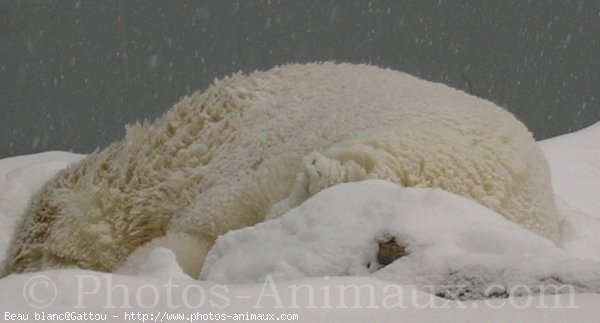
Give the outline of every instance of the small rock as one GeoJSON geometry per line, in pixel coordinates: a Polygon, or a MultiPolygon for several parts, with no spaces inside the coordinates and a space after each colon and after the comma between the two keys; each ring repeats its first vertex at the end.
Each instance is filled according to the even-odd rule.
{"type": "Polygon", "coordinates": [[[394,237],[387,237],[378,242],[379,246],[377,257],[377,261],[380,265],[385,266],[391,263],[397,259],[402,257],[408,254],[406,251],[405,247],[401,246],[397,244],[394,237]]]}

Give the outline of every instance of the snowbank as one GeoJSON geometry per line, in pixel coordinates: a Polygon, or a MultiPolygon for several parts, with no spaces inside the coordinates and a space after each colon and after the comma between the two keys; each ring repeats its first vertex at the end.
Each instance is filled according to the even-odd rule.
{"type": "Polygon", "coordinates": [[[402,188],[386,181],[365,181],[338,185],[320,192],[297,208],[281,217],[252,227],[230,232],[220,237],[207,257],[201,278],[223,284],[260,283],[271,277],[278,282],[330,275],[341,276],[369,275],[403,285],[414,285],[445,297],[473,300],[493,296],[520,294],[526,291],[515,288],[524,284],[528,291],[562,292],[589,291],[600,291],[600,263],[574,259],[551,241],[516,224],[471,200],[439,189],[413,188],[402,188]],[[406,247],[408,254],[383,269],[376,261],[378,242],[387,236],[393,237],[399,245],[406,247]]]}

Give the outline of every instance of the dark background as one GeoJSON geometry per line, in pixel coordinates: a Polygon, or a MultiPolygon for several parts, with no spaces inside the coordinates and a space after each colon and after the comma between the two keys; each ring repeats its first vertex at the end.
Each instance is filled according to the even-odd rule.
{"type": "Polygon", "coordinates": [[[240,70],[267,69],[277,64],[330,60],[368,63],[405,71],[426,79],[444,83],[492,101],[510,110],[529,126],[538,140],[576,130],[600,120],[600,1],[489,1],[485,0],[385,1],[248,1],[244,0],[186,1],[0,1],[0,157],[50,150],[67,150],[86,153],[124,136],[124,124],[159,116],[182,96],[207,87],[213,80],[240,70]]]}

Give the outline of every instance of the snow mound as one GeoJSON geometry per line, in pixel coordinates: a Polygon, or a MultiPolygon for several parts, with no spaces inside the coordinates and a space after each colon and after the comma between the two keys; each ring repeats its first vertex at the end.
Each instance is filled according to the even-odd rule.
{"type": "Polygon", "coordinates": [[[600,219],[600,200],[597,195],[600,190],[600,121],[591,126],[576,132],[541,141],[539,145],[547,159],[551,170],[553,187],[556,194],[571,208],[596,218],[600,219]]]}
{"type": "Polygon", "coordinates": [[[375,180],[338,185],[320,192],[297,208],[276,219],[236,231],[232,231],[219,238],[206,259],[200,278],[216,282],[229,284],[262,282],[269,278],[279,281],[295,280],[307,277],[356,275],[371,276],[396,283],[430,289],[440,296],[464,299],[479,299],[492,296],[507,296],[517,285],[524,284],[532,290],[553,292],[569,291],[600,291],[600,265],[594,262],[574,259],[551,241],[524,228],[471,200],[439,189],[419,188],[403,188],[388,182],[375,180]],[[378,241],[392,236],[398,244],[405,247],[409,254],[382,268],[377,262],[378,241]],[[574,286],[572,290],[564,287],[574,286]]]}
{"type": "Polygon", "coordinates": [[[600,190],[600,139],[600,122],[576,132],[538,142],[548,161],[552,177],[552,182],[556,197],[559,214],[563,217],[561,224],[561,246],[572,255],[578,258],[600,261],[600,200],[597,195],[600,190]]]}

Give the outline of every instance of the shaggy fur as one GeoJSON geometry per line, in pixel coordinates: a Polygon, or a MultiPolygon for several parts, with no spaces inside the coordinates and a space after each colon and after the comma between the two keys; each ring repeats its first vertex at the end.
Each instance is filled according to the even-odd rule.
{"type": "Polygon", "coordinates": [[[104,271],[135,267],[154,246],[170,246],[187,273],[197,275],[205,255],[217,236],[230,230],[248,226],[283,213],[324,188],[343,182],[370,179],[385,179],[403,186],[438,187],[473,199],[531,230],[556,241],[559,231],[547,164],[528,130],[508,112],[489,102],[442,85],[424,81],[400,72],[364,65],[326,64],[289,65],[247,75],[238,74],[216,82],[204,92],[183,99],[153,124],[145,123],[128,127],[126,137],[57,175],[32,200],[15,235],[2,270],[3,274],[74,265],[104,271]]]}

